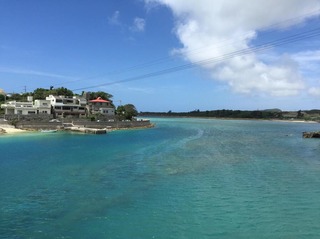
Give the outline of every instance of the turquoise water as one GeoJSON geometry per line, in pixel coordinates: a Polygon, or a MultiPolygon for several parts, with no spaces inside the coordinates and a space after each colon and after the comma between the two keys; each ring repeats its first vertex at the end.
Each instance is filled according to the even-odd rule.
{"type": "Polygon", "coordinates": [[[32,134],[17,136],[0,136],[0,238],[176,238],[320,238],[320,141],[316,139],[302,139],[302,131],[320,130],[319,124],[201,119],[155,119],[156,127],[151,129],[112,132],[106,135],[85,135],[64,133],[48,134],[32,134]]]}

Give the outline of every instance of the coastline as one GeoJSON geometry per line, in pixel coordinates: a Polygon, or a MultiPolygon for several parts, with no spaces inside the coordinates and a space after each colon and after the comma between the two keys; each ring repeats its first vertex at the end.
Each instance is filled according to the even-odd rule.
{"type": "Polygon", "coordinates": [[[150,116],[146,115],[143,117],[148,118],[189,118],[206,119],[225,120],[245,120],[268,121],[276,122],[295,123],[306,123],[315,124],[320,123],[320,121],[305,120],[301,120],[293,119],[294,120],[286,119],[272,119],[249,118],[235,118],[229,117],[231,118],[221,117],[210,117],[192,116],[150,116]]]}
{"type": "MultiPolygon", "coordinates": [[[[37,130],[25,129],[18,129],[13,127],[15,126],[7,125],[0,125],[0,137],[4,135],[15,135],[22,134],[34,131],[36,131],[37,130]]],[[[128,130],[132,130],[143,129],[152,128],[156,125],[153,124],[151,124],[147,126],[128,127],[114,128],[108,129],[109,132],[114,131],[128,130]]]]}
{"type": "Polygon", "coordinates": [[[306,123],[315,124],[320,123],[320,122],[314,121],[297,120],[282,120],[272,119],[269,121],[280,122],[285,122],[300,123],[306,123]]]}
{"type": "Polygon", "coordinates": [[[28,132],[30,131],[15,128],[13,127],[0,125],[0,136],[3,135],[8,135],[19,134],[28,132]]]}
{"type": "MultiPolygon", "coordinates": [[[[168,116],[160,116],[160,118],[164,117],[165,118],[201,118],[212,119],[233,120],[252,120],[277,122],[290,123],[298,123],[315,124],[319,124],[320,122],[316,121],[295,120],[290,120],[270,119],[260,119],[240,118],[225,118],[205,117],[199,117],[179,116],[168,116]]],[[[0,124],[0,137],[3,135],[15,135],[22,134],[34,131],[36,131],[37,130],[24,129],[20,129],[14,127],[14,126],[7,124],[0,124]]],[[[117,127],[109,129],[111,131],[128,130],[143,129],[152,128],[156,125],[152,122],[151,124],[147,126],[127,127],[117,127]]]]}

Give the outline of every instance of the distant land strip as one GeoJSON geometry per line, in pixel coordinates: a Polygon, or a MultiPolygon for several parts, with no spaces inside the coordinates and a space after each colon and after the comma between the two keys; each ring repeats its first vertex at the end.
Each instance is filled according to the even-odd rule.
{"type": "Polygon", "coordinates": [[[204,111],[196,110],[188,112],[172,112],[171,110],[167,112],[140,112],[138,116],[146,116],[169,117],[201,117],[206,118],[210,117],[215,118],[245,119],[266,119],[289,120],[296,120],[311,121],[315,121],[320,122],[320,110],[316,109],[310,110],[288,111],[283,111],[279,109],[255,110],[252,111],[248,110],[229,110],[223,109],[221,110],[208,110],[204,111]]]}

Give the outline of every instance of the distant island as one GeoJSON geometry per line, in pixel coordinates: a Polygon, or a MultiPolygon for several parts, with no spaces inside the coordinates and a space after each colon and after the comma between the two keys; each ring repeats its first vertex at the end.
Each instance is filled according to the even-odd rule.
{"type": "Polygon", "coordinates": [[[283,120],[290,120],[309,121],[313,121],[320,122],[320,110],[316,109],[310,110],[288,111],[283,111],[279,109],[254,110],[253,111],[247,110],[232,110],[223,109],[219,110],[208,110],[204,111],[196,110],[188,112],[174,112],[170,111],[166,112],[140,112],[139,116],[169,117],[197,117],[210,118],[233,119],[250,119],[283,120]]]}

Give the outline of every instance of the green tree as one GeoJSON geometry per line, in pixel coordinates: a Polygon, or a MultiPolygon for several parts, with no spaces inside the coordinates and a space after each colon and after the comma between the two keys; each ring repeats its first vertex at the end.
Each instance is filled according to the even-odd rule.
{"type": "Polygon", "coordinates": [[[90,100],[97,99],[95,98],[101,97],[102,99],[109,100],[113,97],[113,95],[102,91],[99,91],[95,92],[90,92],[89,99],[90,100]]]}
{"type": "Polygon", "coordinates": [[[116,113],[118,116],[120,120],[132,120],[132,118],[138,115],[138,112],[133,104],[125,104],[127,105],[122,105],[117,107],[116,113]]]}
{"type": "Polygon", "coordinates": [[[34,91],[32,94],[35,100],[36,99],[45,99],[47,96],[52,95],[59,95],[68,96],[72,96],[75,94],[72,91],[66,88],[62,87],[54,89],[53,86],[50,86],[50,89],[38,88],[35,90],[34,91]]]}
{"type": "Polygon", "coordinates": [[[12,94],[11,95],[10,100],[13,101],[23,101],[24,99],[24,98],[22,94],[14,93],[12,94]]]}
{"type": "Polygon", "coordinates": [[[38,88],[34,90],[33,95],[34,99],[44,100],[48,95],[49,97],[50,91],[50,90],[42,88],[38,88]]]}
{"type": "Polygon", "coordinates": [[[71,96],[75,95],[74,94],[72,91],[66,88],[62,87],[58,88],[50,90],[49,89],[50,94],[55,95],[71,96]]]}
{"type": "Polygon", "coordinates": [[[297,118],[300,118],[298,119],[303,118],[304,115],[300,109],[297,113],[297,118]]]}
{"type": "Polygon", "coordinates": [[[6,97],[4,96],[6,95],[0,94],[0,102],[4,102],[6,97]]]}

